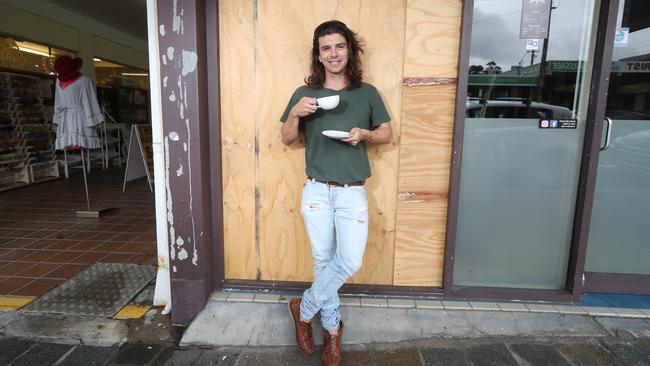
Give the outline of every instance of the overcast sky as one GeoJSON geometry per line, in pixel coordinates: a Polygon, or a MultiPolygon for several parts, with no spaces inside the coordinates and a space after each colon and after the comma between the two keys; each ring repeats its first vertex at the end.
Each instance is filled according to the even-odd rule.
{"type": "MultiPolygon", "coordinates": [[[[525,54],[525,40],[519,38],[522,4],[522,0],[475,0],[470,57],[470,65],[484,65],[488,62],[494,61],[505,71],[510,70],[511,66],[518,64],[523,56],[523,66],[528,66],[530,62],[530,54],[525,54]]],[[[589,40],[590,25],[593,14],[594,0],[554,0],[553,4],[558,8],[552,10],[550,28],[548,60],[579,60],[581,44],[589,40]]],[[[537,56],[534,63],[539,63],[541,57],[537,56]]]]}

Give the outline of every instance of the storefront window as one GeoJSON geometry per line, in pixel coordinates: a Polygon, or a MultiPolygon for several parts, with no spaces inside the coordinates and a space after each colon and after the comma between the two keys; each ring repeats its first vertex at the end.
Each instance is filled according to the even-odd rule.
{"type": "Polygon", "coordinates": [[[95,57],[94,61],[98,93],[98,97],[101,103],[111,116],[120,122],[133,123],[144,123],[148,122],[149,78],[148,71],[123,65],[108,61],[100,57],[95,57]]]}
{"type": "Polygon", "coordinates": [[[468,80],[454,279],[454,285],[538,289],[564,289],[566,281],[583,140],[590,71],[592,63],[595,0],[551,1],[491,0],[475,0],[473,12],[468,80]]]}
{"type": "Polygon", "coordinates": [[[148,71],[108,61],[99,57],[95,57],[94,62],[97,84],[98,86],[107,87],[111,87],[117,84],[126,85],[145,90],[149,90],[149,84],[148,71]]]}

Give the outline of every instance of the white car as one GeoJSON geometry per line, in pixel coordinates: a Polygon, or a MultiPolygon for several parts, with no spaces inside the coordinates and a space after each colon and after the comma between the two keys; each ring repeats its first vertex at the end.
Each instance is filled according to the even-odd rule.
{"type": "Polygon", "coordinates": [[[528,118],[541,119],[569,119],[573,118],[571,110],[566,107],[536,102],[531,102],[520,99],[514,100],[489,100],[486,102],[478,100],[471,100],[466,103],[466,117],[471,118],[528,118]]]}

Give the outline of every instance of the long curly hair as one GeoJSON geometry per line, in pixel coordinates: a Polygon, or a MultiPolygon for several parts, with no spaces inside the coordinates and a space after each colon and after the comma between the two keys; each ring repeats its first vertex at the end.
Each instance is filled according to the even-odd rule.
{"type": "Polygon", "coordinates": [[[348,28],[342,21],[332,20],[323,23],[315,28],[313,38],[313,45],[311,53],[311,75],[305,79],[305,83],[310,86],[317,89],[322,89],[325,81],[325,68],[319,60],[319,38],[331,34],[340,34],[346,39],[348,47],[348,62],[346,68],[346,74],[350,83],[349,88],[355,88],[360,87],[362,82],[362,63],[359,55],[364,52],[361,41],[357,38],[357,34],[348,28]]]}

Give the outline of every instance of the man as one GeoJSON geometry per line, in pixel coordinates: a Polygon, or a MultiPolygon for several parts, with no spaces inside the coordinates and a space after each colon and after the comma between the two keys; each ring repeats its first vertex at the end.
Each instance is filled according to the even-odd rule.
{"type": "Polygon", "coordinates": [[[382,144],[392,142],[390,118],[379,94],[373,86],[363,82],[360,55],[362,49],[355,33],[340,21],[329,21],[319,25],[314,32],[311,59],[311,75],[305,80],[306,84],[295,91],[282,116],[281,140],[287,146],[298,139],[301,130],[305,136],[306,164],[307,179],[302,192],[301,211],[311,246],[315,278],[310,288],[304,292],[302,299],[296,297],[289,302],[289,309],[295,325],[297,344],[304,355],[311,355],[314,351],[310,320],[320,312],[322,326],[326,329],[321,357],[324,365],[339,365],[341,361],[340,343],[344,325],[340,320],[338,290],[361,266],[368,233],[368,210],[364,184],[371,173],[366,151],[366,143],[382,144]],[[339,95],[340,100],[336,108],[329,110],[319,109],[316,98],[339,95]],[[349,131],[349,137],[338,140],[322,135],[325,130],[349,131]]]}

